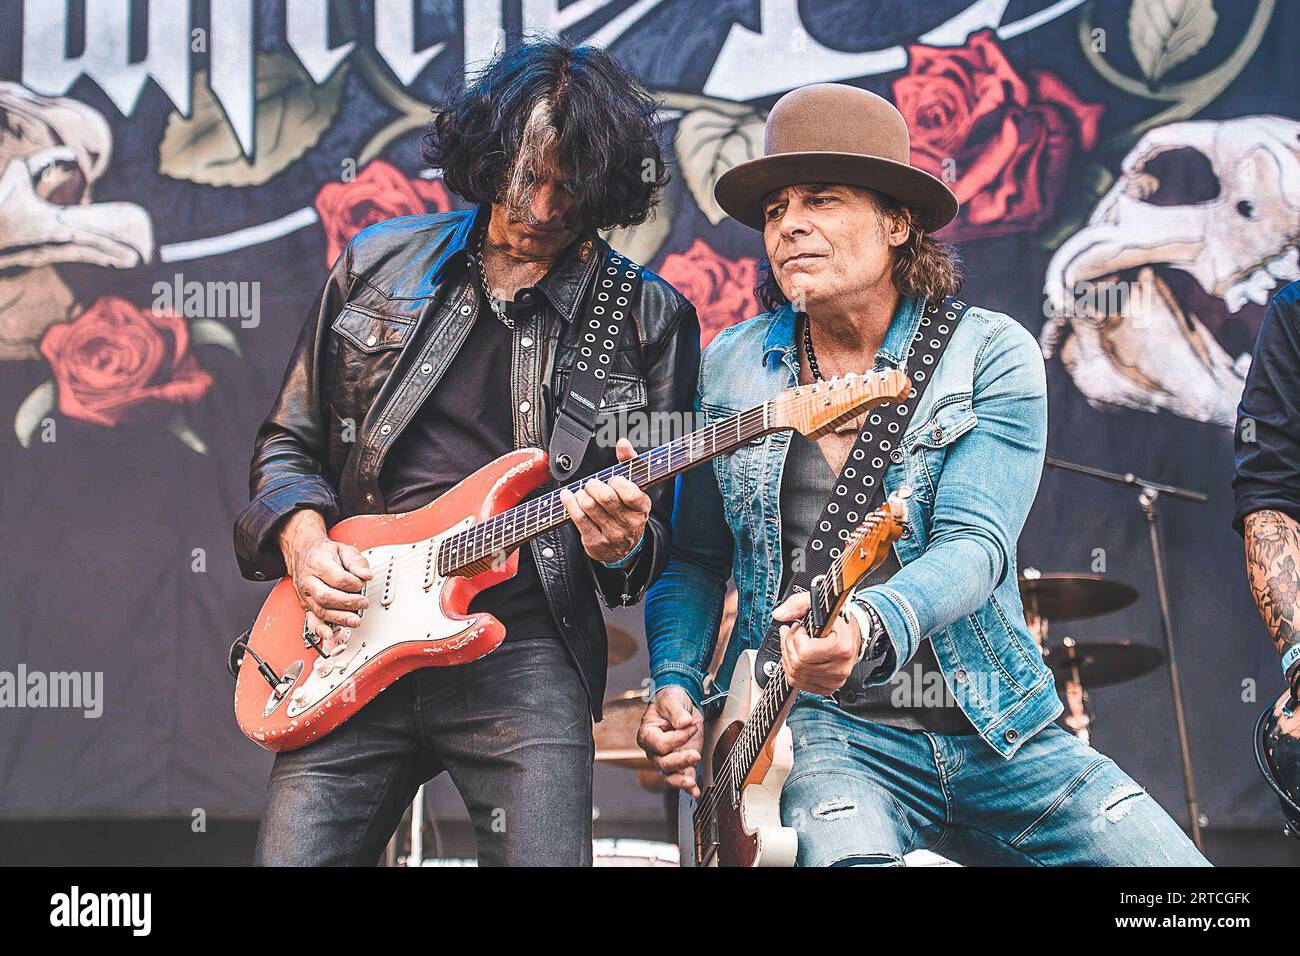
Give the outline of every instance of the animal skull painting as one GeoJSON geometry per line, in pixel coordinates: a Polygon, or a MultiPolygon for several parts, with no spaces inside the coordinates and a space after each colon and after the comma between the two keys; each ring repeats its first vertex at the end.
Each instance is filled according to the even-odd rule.
{"type": "Polygon", "coordinates": [[[1049,314],[1040,338],[1045,357],[1058,356],[1089,404],[1102,410],[1120,407],[1167,413],[1232,428],[1256,329],[1274,287],[1300,278],[1296,244],[1300,233],[1300,122],[1281,116],[1258,115],[1223,121],[1193,121],[1170,124],[1147,132],[1123,160],[1120,177],[1096,206],[1085,225],[1060,246],[1049,263],[1044,285],[1049,314]],[[1081,294],[1102,285],[1121,294],[1101,296],[1081,294]]]}
{"type": "Polygon", "coordinates": [[[73,318],[82,309],[56,269],[60,264],[83,263],[126,269],[149,262],[153,253],[153,228],[148,212],[134,203],[91,201],[92,186],[109,165],[112,130],[99,112],[72,98],[38,96],[19,84],[0,81],[0,253],[0,359],[38,359],[40,337],[50,325],[73,318]]]}

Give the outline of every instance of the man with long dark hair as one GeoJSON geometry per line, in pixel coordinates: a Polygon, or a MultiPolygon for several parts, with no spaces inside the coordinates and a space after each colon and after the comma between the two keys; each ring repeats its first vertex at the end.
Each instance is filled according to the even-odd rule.
{"type": "Polygon", "coordinates": [[[814,441],[781,432],[682,476],[668,566],[646,599],[647,636],[656,695],[643,717],[639,739],[669,783],[698,796],[703,682],[728,576],[737,575],[738,617],[717,683],[728,685],[741,650],[773,645],[772,670],[800,692],[789,716],[794,764],[780,797],[781,821],[797,831],[799,865],[897,865],[911,849],[938,848],[962,862],[1013,864],[1205,864],[1201,856],[1162,808],[1113,762],[1052,723],[1063,708],[1024,620],[1015,569],[1017,539],[1036,493],[1048,432],[1043,360],[1032,335],[1008,315],[959,302],[960,274],[952,250],[932,235],[957,213],[957,200],[943,183],[911,164],[904,118],[883,98],[848,85],[820,84],[793,91],[775,105],[767,120],[766,155],[731,169],[716,183],[716,197],[731,217],[761,233],[770,265],[760,294],[770,311],[719,333],[705,354],[696,400],[704,410],[742,409],[771,398],[782,388],[887,367],[906,369],[913,391],[814,441]],[[803,566],[828,568],[847,537],[886,496],[909,487],[907,531],[823,635],[812,637],[801,623],[811,604],[803,566]]]}
{"type": "MultiPolygon", "coordinates": [[[[629,442],[592,441],[592,422],[565,403],[588,364],[588,315],[604,313],[595,288],[609,262],[633,277],[638,269],[611,251],[597,232],[644,222],[667,176],[653,128],[655,103],[605,52],[543,40],[506,50],[438,113],[425,138],[424,158],[474,210],[384,221],[361,232],[342,253],[304,328],[275,404],[257,436],[251,476],[252,501],[236,524],[236,547],[246,577],[291,576],[312,629],[328,646],[338,629],[356,627],[369,604],[361,591],[372,573],[360,551],[326,537],[329,524],[348,515],[407,512],[428,504],[478,468],[516,447],[548,447],[561,412],[576,456],[564,469],[581,478],[633,455],[629,442]]],[[[496,651],[467,665],[420,669],[401,678],[331,735],[276,758],[258,842],[258,860],[270,864],[374,864],[420,784],[446,769],[469,807],[481,864],[586,865],[591,859],[592,716],[600,716],[608,645],[596,592],[611,606],[636,603],[667,560],[672,488],[645,492],[621,476],[561,494],[573,522],[520,548],[517,574],[478,595],[469,611],[493,613],[506,627],[506,640],[496,651]]],[[[658,277],[643,271],[625,284],[626,319],[601,355],[600,434],[607,417],[689,411],[699,358],[699,325],[692,305],[658,277]]]]}

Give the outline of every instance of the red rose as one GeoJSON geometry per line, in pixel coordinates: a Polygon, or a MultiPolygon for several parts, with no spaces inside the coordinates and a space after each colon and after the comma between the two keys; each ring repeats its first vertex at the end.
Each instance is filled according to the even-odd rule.
{"type": "Polygon", "coordinates": [[[72,322],[50,325],[39,346],[58,382],[59,408],[64,415],[112,428],[136,410],[160,404],[173,405],[198,402],[212,385],[212,379],[188,352],[189,338],[186,322],[180,317],[142,311],[124,299],[105,295],[72,322]]]}
{"type": "Polygon", "coordinates": [[[314,202],[327,239],[327,264],[333,264],[349,241],[366,226],[401,216],[420,214],[430,211],[449,211],[452,207],[451,196],[442,181],[408,177],[390,164],[382,160],[374,160],[367,165],[356,179],[350,182],[330,182],[321,187],[314,202]]]}
{"type": "Polygon", "coordinates": [[[1051,218],[1076,143],[1089,150],[1095,144],[1102,105],[1083,103],[1055,74],[1033,71],[1026,82],[1013,68],[995,42],[991,29],[973,33],[963,48],[909,46],[909,71],[892,85],[895,102],[909,125],[912,163],[949,182],[963,206],[959,216],[944,234],[954,240],[1033,230],[1051,218]]]}
{"type": "Polygon", "coordinates": [[[685,253],[674,253],[666,256],[659,270],[659,275],[673,286],[696,307],[701,327],[701,347],[707,346],[714,336],[723,329],[760,312],[754,293],[757,277],[757,263],[753,257],[742,257],[734,261],[719,254],[698,237],[685,253]]]}

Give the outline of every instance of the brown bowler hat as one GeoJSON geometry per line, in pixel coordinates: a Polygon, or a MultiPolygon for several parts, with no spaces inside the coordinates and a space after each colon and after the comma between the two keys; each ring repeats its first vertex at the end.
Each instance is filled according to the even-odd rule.
{"type": "Polygon", "coordinates": [[[765,156],[735,166],[718,178],[714,194],[721,207],[736,221],[761,231],[765,225],[760,202],[771,192],[794,184],[831,183],[861,186],[883,193],[911,209],[926,230],[936,230],[954,219],[960,205],[950,188],[936,177],[910,164],[909,132],[902,114],[887,100],[871,92],[843,84],[825,83],[806,86],[787,93],[772,107],[765,125],[765,156]]]}

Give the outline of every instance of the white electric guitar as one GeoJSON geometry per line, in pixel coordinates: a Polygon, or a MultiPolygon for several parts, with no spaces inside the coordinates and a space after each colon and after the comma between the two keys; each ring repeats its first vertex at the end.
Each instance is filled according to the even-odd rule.
{"type": "MultiPolygon", "coordinates": [[[[792,739],[784,720],[796,696],[779,661],[775,662],[765,687],[760,687],[754,673],[757,650],[741,652],[720,718],[709,723],[698,773],[702,787],[698,802],[684,795],[680,803],[679,838],[682,866],[777,867],[794,865],[798,839],[795,830],[780,825],[780,795],[793,763],[792,739]]],[[[817,639],[830,630],[845,601],[857,584],[884,561],[906,518],[904,500],[910,495],[905,486],[857,527],[826,574],[813,580],[811,608],[801,623],[817,639]]]]}

